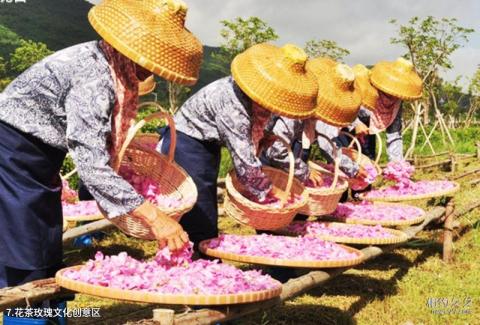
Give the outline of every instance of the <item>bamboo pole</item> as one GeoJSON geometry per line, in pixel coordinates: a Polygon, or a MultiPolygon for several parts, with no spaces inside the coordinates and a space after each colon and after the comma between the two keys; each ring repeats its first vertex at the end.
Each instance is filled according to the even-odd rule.
{"type": "Polygon", "coordinates": [[[97,221],[93,222],[92,222],[85,225],[73,228],[66,231],[63,235],[63,243],[65,243],[76,238],[81,236],[99,231],[108,229],[115,226],[109,221],[110,220],[105,219],[97,221]]]}
{"type": "Polygon", "coordinates": [[[473,170],[472,170],[456,176],[450,179],[454,180],[457,180],[473,174],[479,173],[480,172],[480,168],[478,168],[473,170]]]}
{"type": "Polygon", "coordinates": [[[421,123],[420,122],[420,126],[423,133],[426,139],[426,141],[428,144],[432,152],[432,154],[436,154],[435,150],[434,149],[432,144],[428,138],[427,135],[424,125],[421,123]]]}
{"type": "Polygon", "coordinates": [[[428,136],[427,136],[425,141],[420,150],[422,150],[430,139],[439,122],[437,121],[439,120],[436,120],[433,127],[432,128],[428,136]]]}

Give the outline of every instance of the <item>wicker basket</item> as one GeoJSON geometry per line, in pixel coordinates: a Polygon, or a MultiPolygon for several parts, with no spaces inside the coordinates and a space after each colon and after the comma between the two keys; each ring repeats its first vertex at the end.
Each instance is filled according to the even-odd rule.
{"type": "MultiPolygon", "coordinates": [[[[182,215],[191,210],[197,198],[197,190],[193,181],[183,169],[174,162],[174,157],[176,142],[176,136],[174,123],[170,115],[163,112],[157,112],[145,118],[130,129],[126,139],[119,154],[119,159],[120,165],[114,167],[115,171],[120,171],[122,167],[128,167],[138,174],[149,177],[158,183],[160,189],[165,196],[171,197],[181,201],[188,197],[192,199],[181,206],[173,208],[168,208],[161,207],[162,211],[172,218],[178,221],[182,215]],[[134,139],[136,133],[146,122],[156,118],[166,118],[170,126],[171,136],[171,142],[168,156],[163,155],[152,149],[147,148],[143,145],[134,139]]],[[[149,225],[144,221],[129,214],[126,214],[109,220],[113,223],[125,233],[134,237],[150,240],[156,239],[149,225]]]]}
{"type": "Polygon", "coordinates": [[[56,283],[60,286],[73,291],[95,296],[113,299],[146,303],[181,305],[227,305],[254,302],[271,299],[280,295],[282,290],[282,284],[279,282],[277,287],[267,290],[234,294],[215,295],[193,294],[186,295],[178,294],[161,294],[152,292],[137,290],[125,290],[94,285],[82,282],[65,277],[64,273],[70,270],[78,270],[82,266],[76,266],[65,268],[57,272],[55,277],[56,283]]]}
{"type": "Polygon", "coordinates": [[[226,194],[224,200],[224,209],[225,213],[241,223],[252,227],[258,230],[273,230],[282,228],[289,224],[298,212],[307,202],[307,195],[301,182],[294,178],[294,157],[289,144],[283,139],[279,137],[275,137],[287,147],[290,164],[289,173],[268,166],[264,166],[262,170],[269,178],[274,186],[280,188],[285,188],[284,194],[280,199],[280,205],[283,207],[274,207],[253,202],[244,197],[236,188],[242,188],[241,184],[238,180],[234,171],[230,172],[225,179],[226,189],[226,194]],[[290,193],[300,195],[301,199],[293,204],[286,206],[285,204],[290,193]]]}
{"type": "Polygon", "coordinates": [[[336,208],[342,195],[348,188],[348,182],[343,178],[339,178],[339,159],[336,147],[329,138],[322,134],[317,134],[326,139],[333,148],[333,154],[335,158],[335,167],[333,173],[320,166],[320,164],[310,161],[309,166],[311,169],[321,173],[333,175],[334,179],[330,188],[314,188],[306,187],[306,191],[308,195],[308,202],[299,212],[306,215],[315,216],[320,216],[332,213],[336,208]]]}
{"type": "Polygon", "coordinates": [[[352,139],[352,143],[348,148],[346,147],[341,148],[342,153],[349,156],[352,160],[354,156],[356,157],[355,161],[357,165],[362,166],[368,164],[373,165],[377,171],[378,175],[381,175],[382,171],[378,164],[379,159],[380,161],[382,150],[382,141],[380,136],[377,132],[376,136],[379,147],[377,155],[375,161],[372,160],[367,156],[362,153],[361,145],[357,138],[347,132],[341,131],[340,133],[352,139]],[[352,146],[354,143],[358,150],[353,149],[352,146]]]}
{"type": "Polygon", "coordinates": [[[267,257],[244,255],[226,252],[220,250],[209,248],[210,239],[201,242],[199,246],[200,251],[206,255],[222,259],[239,262],[264,265],[277,266],[301,268],[327,268],[346,267],[360,264],[365,258],[364,254],[360,251],[349,246],[339,245],[351,253],[355,253],[358,257],[346,260],[333,259],[331,260],[297,260],[283,259],[267,257]]]}

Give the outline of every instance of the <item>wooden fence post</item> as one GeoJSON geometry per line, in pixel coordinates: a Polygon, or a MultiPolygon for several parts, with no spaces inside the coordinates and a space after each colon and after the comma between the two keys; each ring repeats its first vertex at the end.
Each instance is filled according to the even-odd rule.
{"type": "Polygon", "coordinates": [[[450,170],[453,175],[455,173],[456,165],[455,155],[454,154],[450,154],[450,170]]]}
{"type": "Polygon", "coordinates": [[[477,159],[479,159],[480,161],[480,142],[476,142],[476,149],[477,159]]]}
{"type": "Polygon", "coordinates": [[[453,197],[447,198],[447,202],[445,214],[444,230],[443,243],[443,260],[445,263],[449,263],[452,261],[453,253],[453,234],[454,210],[455,206],[453,197]]]}
{"type": "MultiPolygon", "coordinates": [[[[414,154],[413,159],[414,166],[418,166],[418,155],[416,154],[414,154]]],[[[478,151],[478,146],[477,149],[478,151]]]]}

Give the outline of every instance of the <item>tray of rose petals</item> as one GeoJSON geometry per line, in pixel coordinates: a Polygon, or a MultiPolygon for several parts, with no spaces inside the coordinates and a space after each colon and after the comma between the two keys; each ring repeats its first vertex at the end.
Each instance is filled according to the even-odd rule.
{"type": "Polygon", "coordinates": [[[267,166],[262,166],[262,171],[270,180],[273,186],[279,189],[284,190],[278,198],[271,195],[268,196],[264,202],[257,202],[251,197],[247,193],[236,175],[235,171],[231,171],[226,177],[225,181],[226,189],[226,194],[224,200],[224,209],[225,213],[241,223],[252,227],[259,230],[271,230],[283,228],[290,223],[298,212],[307,202],[307,195],[301,182],[294,177],[294,167],[295,159],[288,143],[280,137],[274,136],[287,147],[290,165],[289,172],[267,166]]]}
{"type": "Polygon", "coordinates": [[[400,231],[382,227],[378,225],[374,226],[369,226],[357,224],[348,224],[332,222],[318,222],[300,221],[298,222],[294,222],[280,232],[285,233],[285,234],[308,237],[313,236],[324,240],[342,243],[374,245],[384,245],[395,244],[407,241],[408,239],[407,235],[400,231]]]}
{"type": "Polygon", "coordinates": [[[103,218],[103,216],[98,207],[96,201],[91,200],[89,201],[80,201],[73,203],[62,202],[63,216],[64,220],[72,222],[93,221],[99,220],[103,218]]]}
{"type": "MultiPolygon", "coordinates": [[[[314,186],[314,184],[307,181],[306,186],[306,191],[309,198],[307,203],[304,207],[300,209],[300,213],[307,215],[320,216],[328,214],[334,211],[342,195],[348,188],[348,184],[344,177],[340,179],[339,160],[338,158],[334,160],[333,173],[318,163],[310,161],[309,166],[311,173],[315,173],[321,176],[323,183],[318,186],[314,186]]],[[[318,135],[325,138],[329,142],[333,149],[333,153],[334,157],[337,157],[337,151],[336,147],[329,138],[321,134],[318,135]]]]}
{"type": "Polygon", "coordinates": [[[451,181],[433,180],[412,181],[411,178],[414,172],[414,167],[405,161],[395,161],[389,163],[383,171],[384,179],[392,181],[396,184],[387,187],[370,191],[359,195],[362,200],[379,201],[390,201],[394,202],[412,200],[434,198],[432,197],[451,196],[460,189],[460,185],[456,182],[451,181]]]}
{"type": "Polygon", "coordinates": [[[85,265],[66,268],[56,272],[56,282],[61,286],[77,292],[107,298],[149,303],[189,305],[226,305],[253,302],[270,299],[280,295],[282,288],[282,284],[257,270],[243,271],[231,265],[207,260],[191,261],[191,248],[186,252],[171,253],[167,247],[158,252],[154,259],[147,261],[139,261],[129,256],[124,252],[114,256],[105,256],[98,251],[93,260],[89,260],[85,265]]]}
{"type": "Polygon", "coordinates": [[[425,217],[425,212],[423,209],[413,206],[402,204],[386,203],[378,202],[362,201],[358,203],[350,202],[344,203],[340,203],[332,215],[333,219],[339,221],[350,224],[378,225],[385,226],[406,226],[416,224],[422,222],[425,217]]]}
{"type": "Polygon", "coordinates": [[[204,241],[200,243],[200,249],[204,254],[218,258],[235,261],[256,264],[306,268],[323,268],[352,266],[361,263],[365,257],[362,252],[353,248],[327,241],[314,237],[298,237],[278,236],[263,234],[261,235],[221,235],[220,237],[204,241]]]}

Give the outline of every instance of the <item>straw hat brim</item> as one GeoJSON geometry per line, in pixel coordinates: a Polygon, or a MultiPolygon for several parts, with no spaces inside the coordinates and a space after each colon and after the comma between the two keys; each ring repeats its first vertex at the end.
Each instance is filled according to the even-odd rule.
{"type": "Polygon", "coordinates": [[[295,71],[290,67],[286,67],[281,65],[282,60],[284,60],[283,53],[280,48],[269,44],[259,44],[236,56],[231,65],[232,76],[235,82],[246,95],[255,102],[266,109],[276,114],[296,119],[305,119],[311,117],[314,112],[318,87],[314,76],[304,71],[295,71]]]}
{"type": "Polygon", "coordinates": [[[422,87],[422,81],[416,72],[412,70],[408,71],[402,71],[396,68],[394,62],[379,62],[372,69],[370,80],[373,86],[383,92],[390,95],[403,100],[413,100],[421,98],[423,90],[422,87]]]}
{"type": "MultiPolygon", "coordinates": [[[[122,39],[112,32],[111,28],[103,23],[102,19],[97,14],[97,5],[90,10],[88,16],[89,21],[98,34],[108,43],[118,51],[139,65],[157,75],[169,81],[180,84],[190,86],[195,84],[198,80],[199,68],[203,55],[203,50],[201,45],[196,38],[184,29],[183,34],[177,36],[183,43],[194,44],[192,47],[198,47],[198,54],[193,54],[190,58],[190,62],[179,62],[184,59],[171,57],[172,66],[179,69],[173,69],[152,60],[148,56],[134,48],[132,44],[138,45],[138,43],[129,43],[122,39]],[[199,66],[192,69],[184,69],[186,65],[199,66]],[[188,70],[194,70],[193,72],[188,70]]],[[[126,26],[125,31],[122,31],[122,35],[129,33],[141,35],[149,34],[143,29],[141,25],[138,24],[134,26],[126,26]]],[[[161,41],[152,39],[151,49],[158,45],[161,46],[161,41]]],[[[166,51],[158,51],[161,55],[172,56],[166,51]]],[[[170,47],[170,52],[174,51],[170,47]]],[[[165,59],[169,59],[167,56],[165,59]]],[[[167,49],[166,45],[164,48],[167,49]]]]}

